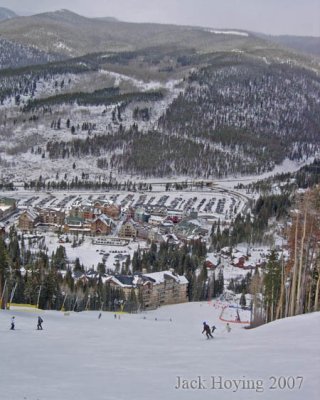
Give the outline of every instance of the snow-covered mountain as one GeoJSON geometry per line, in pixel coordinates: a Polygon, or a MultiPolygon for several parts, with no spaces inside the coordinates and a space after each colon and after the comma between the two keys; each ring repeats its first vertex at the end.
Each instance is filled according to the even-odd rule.
{"type": "Polygon", "coordinates": [[[111,18],[87,18],[67,10],[60,10],[53,12],[48,12],[16,19],[13,23],[3,22],[0,27],[0,35],[10,40],[16,40],[24,44],[34,46],[46,52],[56,52],[58,43],[63,43],[64,47],[60,46],[60,53],[70,56],[77,56],[86,54],[90,52],[132,50],[148,47],[173,45],[202,50],[230,50],[234,48],[243,48],[249,46],[253,48],[261,46],[261,40],[252,34],[246,33],[239,35],[216,34],[203,28],[150,23],[131,23],[118,21],[111,18]]]}
{"type": "Polygon", "coordinates": [[[1,396],[3,400],[37,399],[56,400],[82,400],[133,399],[202,400],[210,398],[224,399],[297,400],[305,399],[314,400],[318,398],[320,387],[318,378],[320,363],[318,336],[320,325],[320,313],[314,313],[277,321],[253,330],[245,330],[241,324],[231,323],[231,333],[226,332],[226,323],[219,320],[222,304],[217,303],[190,303],[165,307],[142,314],[119,314],[114,319],[114,314],[105,312],[98,318],[99,312],[67,313],[48,311],[38,311],[44,320],[43,331],[36,331],[37,313],[18,311],[0,311],[0,348],[2,363],[0,378],[1,396]],[[213,339],[208,340],[201,334],[203,321],[217,327],[213,339]],[[9,331],[10,319],[14,314],[16,322],[16,331],[9,331]]]}
{"type": "Polygon", "coordinates": [[[12,10],[2,7],[0,7],[0,21],[3,21],[17,17],[17,14],[12,11],[12,10]]]}

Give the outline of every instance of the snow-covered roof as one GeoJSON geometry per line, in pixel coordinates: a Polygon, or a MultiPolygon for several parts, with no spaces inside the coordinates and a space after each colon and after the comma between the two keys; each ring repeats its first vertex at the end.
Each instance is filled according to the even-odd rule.
{"type": "Polygon", "coordinates": [[[122,275],[118,275],[116,276],[112,276],[106,281],[111,281],[115,283],[119,286],[123,288],[131,288],[134,286],[133,282],[133,278],[132,276],[122,275]]]}
{"type": "Polygon", "coordinates": [[[29,208],[25,211],[31,219],[36,220],[34,219],[38,218],[38,215],[36,211],[32,208],[29,208]]]}
{"type": "Polygon", "coordinates": [[[213,265],[217,266],[219,264],[219,260],[218,257],[217,257],[212,253],[207,253],[206,260],[211,262],[213,265]]]}
{"type": "Polygon", "coordinates": [[[180,244],[180,241],[174,233],[170,233],[168,234],[162,235],[163,240],[167,242],[168,241],[170,240],[173,241],[178,244],[179,242],[180,244]]]}
{"type": "Polygon", "coordinates": [[[95,222],[97,222],[99,220],[105,224],[105,225],[110,226],[115,225],[115,222],[109,217],[104,214],[99,215],[94,221],[95,222]]]}
{"type": "Polygon", "coordinates": [[[165,279],[169,277],[174,279],[177,283],[184,284],[188,284],[188,281],[185,276],[182,276],[174,274],[172,271],[166,270],[168,271],[162,271],[153,273],[143,274],[144,277],[147,277],[153,280],[155,284],[160,284],[165,282],[165,279]]]}

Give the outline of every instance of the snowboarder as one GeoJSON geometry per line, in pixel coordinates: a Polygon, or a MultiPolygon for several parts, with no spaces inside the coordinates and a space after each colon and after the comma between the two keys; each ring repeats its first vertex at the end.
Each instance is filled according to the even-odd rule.
{"type": "Polygon", "coordinates": [[[231,328],[228,322],[226,325],[226,329],[229,334],[231,332],[231,328]]]}
{"type": "Polygon", "coordinates": [[[213,334],[216,329],[217,329],[215,325],[213,325],[211,329],[211,331],[213,334]]]}
{"type": "Polygon", "coordinates": [[[38,316],[37,329],[38,330],[43,330],[42,326],[43,320],[40,316],[38,316]]]}
{"type": "Polygon", "coordinates": [[[203,328],[202,335],[205,331],[207,338],[208,339],[213,338],[209,325],[205,322],[203,322],[203,328]]]}
{"type": "Polygon", "coordinates": [[[15,319],[14,315],[11,319],[11,325],[10,330],[15,330],[15,319]]]}

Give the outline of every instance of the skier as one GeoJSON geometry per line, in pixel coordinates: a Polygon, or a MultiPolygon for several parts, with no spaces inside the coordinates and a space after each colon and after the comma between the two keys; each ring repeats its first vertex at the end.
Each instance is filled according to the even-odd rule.
{"type": "Polygon", "coordinates": [[[100,319],[102,315],[101,311],[98,316],[98,319],[100,319]]]}
{"type": "Polygon", "coordinates": [[[10,330],[15,330],[15,319],[14,315],[11,319],[11,326],[10,330]]]}
{"type": "Polygon", "coordinates": [[[43,330],[42,326],[43,320],[40,316],[38,316],[37,329],[38,330],[43,330]]]}
{"type": "Polygon", "coordinates": [[[231,328],[228,322],[226,325],[226,329],[229,334],[231,332],[231,328]]]}
{"type": "Polygon", "coordinates": [[[207,338],[208,339],[213,338],[209,325],[205,322],[203,322],[203,328],[202,335],[205,331],[207,338]]]}
{"type": "Polygon", "coordinates": [[[217,329],[215,325],[213,325],[211,329],[211,331],[213,334],[216,329],[217,329]]]}

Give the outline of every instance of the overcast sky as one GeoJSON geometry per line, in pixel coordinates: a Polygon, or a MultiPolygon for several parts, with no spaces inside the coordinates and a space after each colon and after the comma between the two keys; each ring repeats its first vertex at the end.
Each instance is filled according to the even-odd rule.
{"type": "Polygon", "coordinates": [[[153,22],[194,25],[218,28],[234,28],[261,32],[271,34],[282,34],[320,36],[320,0],[0,0],[0,6],[9,8],[18,13],[25,13],[29,14],[65,8],[85,16],[95,17],[112,16],[124,21],[141,22],[153,22]]]}

